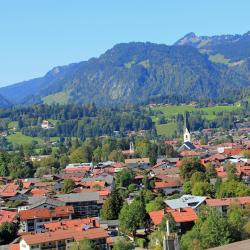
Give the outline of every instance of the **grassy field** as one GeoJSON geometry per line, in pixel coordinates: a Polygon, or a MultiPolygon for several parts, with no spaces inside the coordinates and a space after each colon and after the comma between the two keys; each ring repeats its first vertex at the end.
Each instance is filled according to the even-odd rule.
{"type": "Polygon", "coordinates": [[[18,122],[14,121],[10,122],[8,124],[8,129],[10,129],[17,128],[18,124],[18,122]]]}
{"type": "Polygon", "coordinates": [[[44,141],[40,138],[36,137],[32,137],[24,135],[20,132],[17,132],[12,134],[8,136],[7,137],[7,138],[11,143],[16,144],[23,145],[27,145],[32,143],[32,141],[36,141],[40,144],[44,143],[42,142],[44,141]]]}
{"type": "Polygon", "coordinates": [[[164,135],[168,137],[170,137],[175,134],[174,133],[176,129],[177,123],[176,125],[175,119],[178,114],[183,114],[186,112],[198,111],[202,112],[202,117],[208,121],[213,120],[217,117],[218,113],[223,112],[230,112],[238,109],[240,105],[228,106],[216,106],[201,108],[197,108],[191,105],[170,105],[168,106],[161,106],[151,107],[151,110],[155,111],[159,111],[162,113],[155,116],[152,116],[152,121],[156,123],[156,128],[159,135],[164,135]],[[157,122],[160,116],[164,115],[166,119],[169,123],[160,125],[157,122]]]}
{"type": "Polygon", "coordinates": [[[68,94],[64,92],[59,92],[52,95],[49,95],[43,98],[44,103],[50,105],[54,103],[62,104],[66,104],[68,100],[68,94]]]}
{"type": "Polygon", "coordinates": [[[175,123],[167,123],[169,124],[164,124],[158,125],[157,123],[156,128],[158,135],[162,135],[167,137],[171,137],[174,136],[175,130],[176,132],[177,124],[175,123]]]}

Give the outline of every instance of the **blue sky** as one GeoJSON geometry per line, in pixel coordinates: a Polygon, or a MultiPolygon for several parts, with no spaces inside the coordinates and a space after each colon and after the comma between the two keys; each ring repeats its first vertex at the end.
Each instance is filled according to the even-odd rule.
{"type": "Polygon", "coordinates": [[[43,75],[54,66],[63,65],[88,59],[91,57],[98,56],[116,43],[134,41],[149,41],[159,43],[171,44],[184,35],[192,31],[199,35],[205,35],[245,33],[250,29],[250,20],[249,16],[250,4],[249,0],[151,0],[42,0],[1,0],[0,6],[0,87],[9,84],[43,75]]]}

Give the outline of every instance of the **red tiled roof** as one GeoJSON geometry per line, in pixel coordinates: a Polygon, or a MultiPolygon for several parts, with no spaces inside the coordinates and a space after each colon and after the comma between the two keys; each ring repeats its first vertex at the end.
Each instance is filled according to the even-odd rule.
{"type": "Polygon", "coordinates": [[[235,203],[236,204],[244,205],[245,204],[249,204],[250,202],[250,196],[245,196],[247,197],[236,197],[230,198],[214,199],[207,199],[206,202],[208,206],[228,206],[235,203]]]}
{"type": "Polygon", "coordinates": [[[4,223],[5,222],[11,222],[15,221],[17,214],[17,212],[15,212],[4,210],[0,210],[0,225],[4,223]]]}
{"type": "Polygon", "coordinates": [[[21,210],[19,213],[19,214],[21,220],[25,220],[37,218],[49,218],[65,216],[69,215],[74,213],[74,210],[72,206],[60,206],[53,209],[43,208],[37,208],[29,210],[21,210]]]}
{"type": "Polygon", "coordinates": [[[44,225],[45,228],[53,231],[61,229],[77,228],[81,228],[81,230],[84,225],[88,225],[91,227],[98,227],[100,226],[98,221],[94,217],[92,218],[76,219],[70,220],[66,220],[54,222],[50,222],[45,224],[44,225]]]}
{"type": "Polygon", "coordinates": [[[40,188],[35,188],[31,190],[30,193],[32,196],[43,196],[47,194],[48,192],[49,194],[49,190],[40,188]]]}
{"type": "Polygon", "coordinates": [[[31,182],[27,182],[23,181],[22,184],[23,182],[23,188],[26,189],[31,188],[29,187],[33,184],[31,182]]]}
{"type": "Polygon", "coordinates": [[[0,190],[0,196],[8,197],[12,197],[15,196],[19,188],[19,186],[13,183],[8,183],[10,184],[7,184],[1,187],[0,190]]]}
{"type": "Polygon", "coordinates": [[[186,207],[188,208],[174,209],[167,209],[167,212],[171,213],[171,214],[174,219],[176,223],[181,223],[195,221],[197,218],[197,216],[195,212],[191,207],[186,207]]]}
{"type": "Polygon", "coordinates": [[[111,166],[115,168],[119,168],[126,167],[126,164],[122,162],[114,162],[111,166]]]}
{"type": "Polygon", "coordinates": [[[76,230],[73,228],[71,228],[67,230],[57,230],[54,232],[50,232],[31,234],[27,234],[22,236],[23,240],[29,245],[31,245],[48,242],[56,241],[66,239],[73,239],[77,241],[81,240],[85,238],[88,238],[93,240],[103,238],[108,238],[108,232],[101,228],[91,228],[85,231],[83,230],[76,230]]]}
{"type": "Polygon", "coordinates": [[[201,154],[199,152],[189,151],[183,151],[179,154],[184,157],[193,156],[198,156],[201,154]]]}
{"type": "Polygon", "coordinates": [[[11,243],[10,245],[9,243],[10,250],[20,250],[20,244],[18,243],[11,243]]]}
{"type": "Polygon", "coordinates": [[[113,242],[113,241],[112,237],[108,237],[106,240],[107,245],[108,244],[112,244],[113,242]]]}
{"type": "Polygon", "coordinates": [[[241,153],[242,150],[243,152],[243,149],[241,148],[225,148],[224,151],[225,154],[228,155],[237,155],[241,153]]]}
{"type": "Polygon", "coordinates": [[[181,185],[180,181],[176,180],[171,180],[167,181],[155,182],[155,187],[153,188],[158,189],[172,187],[177,187],[181,186],[181,185]]]}
{"type": "Polygon", "coordinates": [[[64,171],[68,172],[73,171],[79,172],[77,171],[82,172],[83,171],[84,172],[88,171],[92,168],[89,166],[82,166],[80,167],[69,167],[64,169],[64,171]]]}
{"type": "Polygon", "coordinates": [[[155,211],[149,212],[149,215],[154,225],[160,225],[164,216],[164,210],[158,210],[160,211],[155,211]]]}
{"type": "Polygon", "coordinates": [[[227,173],[223,167],[218,167],[216,168],[215,169],[215,170],[217,174],[217,176],[222,178],[227,177],[227,173]]]}

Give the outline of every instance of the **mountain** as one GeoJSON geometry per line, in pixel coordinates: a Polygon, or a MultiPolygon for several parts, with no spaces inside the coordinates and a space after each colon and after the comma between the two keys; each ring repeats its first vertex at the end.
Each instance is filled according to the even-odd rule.
{"type": "Polygon", "coordinates": [[[122,105],[140,103],[145,103],[158,98],[164,98],[167,100],[176,98],[180,101],[201,100],[229,97],[229,93],[237,93],[241,90],[249,86],[248,70],[240,68],[232,68],[227,65],[215,63],[209,59],[208,55],[200,52],[194,42],[198,38],[192,33],[185,38],[181,40],[174,46],[169,46],[161,44],[145,43],[138,42],[126,43],[116,45],[98,58],[91,58],[90,60],[55,68],[50,71],[43,77],[5,87],[0,89],[0,94],[14,104],[53,103],[51,102],[64,103],[87,103],[94,102],[100,106],[122,105]]]}
{"type": "Polygon", "coordinates": [[[6,108],[4,107],[10,107],[12,104],[5,98],[1,95],[0,96],[0,107],[6,108]]]}
{"type": "Polygon", "coordinates": [[[175,43],[175,45],[186,45],[191,46],[197,48],[200,52],[205,53],[209,55],[212,55],[212,59],[217,57],[218,60],[224,58],[224,61],[234,63],[245,60],[250,58],[250,31],[242,35],[229,35],[207,36],[196,36],[195,33],[189,33],[175,43]]]}

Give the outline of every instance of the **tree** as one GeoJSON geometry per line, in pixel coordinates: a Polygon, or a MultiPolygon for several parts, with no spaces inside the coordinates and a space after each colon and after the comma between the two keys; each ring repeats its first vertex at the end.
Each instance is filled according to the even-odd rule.
{"type": "Polygon", "coordinates": [[[182,161],[180,169],[180,174],[185,180],[189,180],[193,174],[193,173],[198,172],[205,173],[206,171],[205,167],[201,164],[199,159],[193,158],[184,158],[182,161]]]}
{"type": "Polygon", "coordinates": [[[236,175],[236,165],[231,163],[227,163],[226,165],[225,163],[225,167],[227,174],[228,181],[229,180],[237,180],[238,178],[236,175]]]}
{"type": "Polygon", "coordinates": [[[87,239],[84,239],[78,242],[74,242],[70,247],[69,249],[72,250],[96,250],[95,244],[94,244],[92,240],[85,238],[87,239]]]}
{"type": "Polygon", "coordinates": [[[75,182],[71,179],[65,179],[63,182],[63,192],[66,193],[72,193],[70,192],[74,189],[75,185],[75,182]]]}
{"type": "Polygon", "coordinates": [[[209,183],[208,182],[204,182],[201,181],[197,182],[193,185],[192,190],[192,195],[202,196],[206,196],[212,193],[211,187],[209,183]]]}
{"type": "Polygon", "coordinates": [[[109,160],[116,162],[124,162],[124,157],[121,151],[122,150],[113,150],[109,155],[109,160]]]}
{"type": "Polygon", "coordinates": [[[119,171],[116,175],[116,186],[119,187],[128,187],[134,180],[134,174],[132,170],[127,168],[122,169],[120,172],[119,171]]]}
{"type": "Polygon", "coordinates": [[[104,203],[101,210],[101,217],[104,219],[109,220],[113,220],[118,218],[119,214],[120,211],[123,203],[123,201],[118,191],[119,190],[114,189],[111,194],[110,196],[104,203]]]}
{"type": "Polygon", "coordinates": [[[181,249],[185,250],[189,250],[198,249],[196,250],[206,249],[230,243],[231,237],[228,223],[226,218],[215,208],[206,208],[201,211],[198,218],[195,223],[194,227],[184,235],[182,236],[181,241],[181,249]]]}
{"type": "Polygon", "coordinates": [[[139,228],[145,226],[146,222],[146,214],[145,207],[142,201],[140,200],[134,200],[129,206],[126,202],[123,206],[120,213],[119,217],[120,225],[119,225],[121,230],[125,233],[131,233],[133,237],[135,237],[136,231],[139,228]]]}
{"type": "Polygon", "coordinates": [[[7,244],[14,240],[17,236],[18,227],[17,226],[15,223],[5,222],[0,226],[0,244],[7,244]]]}
{"type": "Polygon", "coordinates": [[[233,180],[227,180],[229,181],[222,182],[216,193],[217,198],[234,197],[246,196],[250,195],[250,187],[249,187],[244,183],[239,181],[233,180]]]}
{"type": "Polygon", "coordinates": [[[211,163],[209,163],[205,165],[206,169],[206,176],[208,179],[212,178],[216,178],[216,173],[215,169],[211,163]]]}
{"type": "Polygon", "coordinates": [[[164,204],[163,199],[164,201],[163,197],[159,196],[160,197],[157,197],[153,200],[146,204],[146,211],[149,212],[160,210],[164,208],[164,204]]]}
{"type": "Polygon", "coordinates": [[[243,151],[242,153],[245,158],[250,159],[250,152],[248,151],[243,151]]]}
{"type": "Polygon", "coordinates": [[[126,240],[119,240],[115,242],[113,246],[113,250],[130,250],[134,249],[133,246],[134,245],[130,242],[126,240]]]}
{"type": "Polygon", "coordinates": [[[149,243],[149,249],[152,250],[163,250],[163,242],[164,232],[160,231],[155,231],[151,233],[149,237],[150,242],[149,243]]]}
{"type": "Polygon", "coordinates": [[[192,193],[192,189],[191,182],[189,181],[185,181],[183,185],[183,192],[186,194],[191,194],[192,193]]]}
{"type": "Polygon", "coordinates": [[[241,229],[244,228],[247,223],[249,219],[249,212],[247,209],[240,206],[236,204],[234,204],[230,206],[229,209],[227,216],[228,218],[228,222],[230,226],[231,232],[231,234],[234,240],[237,241],[243,240],[245,235],[243,230],[241,229]]]}
{"type": "Polygon", "coordinates": [[[206,219],[203,223],[200,230],[201,238],[202,245],[205,249],[222,245],[228,244],[230,241],[230,235],[229,226],[227,221],[225,217],[216,209],[211,209],[207,215],[206,219]]]}
{"type": "Polygon", "coordinates": [[[193,187],[195,183],[200,182],[201,182],[205,181],[206,177],[204,173],[200,172],[194,172],[191,177],[190,180],[191,186],[193,187]]]}

